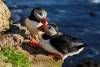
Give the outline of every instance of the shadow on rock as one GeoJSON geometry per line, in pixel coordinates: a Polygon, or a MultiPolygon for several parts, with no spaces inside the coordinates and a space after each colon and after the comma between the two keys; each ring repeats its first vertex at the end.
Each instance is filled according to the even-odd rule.
{"type": "Polygon", "coordinates": [[[26,28],[27,27],[24,27],[19,24],[15,24],[11,25],[9,30],[3,33],[8,34],[18,34],[22,36],[23,38],[24,36],[24,39],[28,38],[29,40],[29,33],[26,28]],[[28,32],[28,33],[27,34],[27,32],[28,32]]]}
{"type": "Polygon", "coordinates": [[[26,43],[23,42],[21,46],[24,50],[28,51],[31,55],[39,55],[37,54],[47,55],[49,53],[47,52],[41,48],[37,47],[33,47],[28,45],[30,44],[26,43]]]}

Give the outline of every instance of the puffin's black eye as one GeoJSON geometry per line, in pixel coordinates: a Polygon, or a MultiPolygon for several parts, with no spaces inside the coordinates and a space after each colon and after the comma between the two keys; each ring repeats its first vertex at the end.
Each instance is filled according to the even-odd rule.
{"type": "Polygon", "coordinates": [[[42,12],[39,11],[39,13],[38,11],[39,15],[42,15],[42,12]]]}
{"type": "Polygon", "coordinates": [[[49,26],[48,29],[51,29],[51,26],[49,26]]]}

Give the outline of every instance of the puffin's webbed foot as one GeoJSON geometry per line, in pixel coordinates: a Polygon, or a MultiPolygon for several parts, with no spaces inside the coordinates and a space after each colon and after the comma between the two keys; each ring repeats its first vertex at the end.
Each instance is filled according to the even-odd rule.
{"type": "Polygon", "coordinates": [[[36,39],[32,38],[29,43],[29,45],[34,47],[38,47],[42,48],[42,46],[36,39]]]}
{"type": "Polygon", "coordinates": [[[32,38],[29,43],[30,46],[38,46],[39,42],[38,44],[38,41],[33,38],[32,38]]]}

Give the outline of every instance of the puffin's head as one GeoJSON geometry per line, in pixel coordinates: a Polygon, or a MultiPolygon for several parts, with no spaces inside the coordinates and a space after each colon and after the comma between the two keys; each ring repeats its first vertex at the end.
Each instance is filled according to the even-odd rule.
{"type": "Polygon", "coordinates": [[[31,12],[31,16],[34,16],[37,20],[41,20],[46,19],[47,15],[47,11],[43,8],[42,8],[36,7],[38,8],[34,8],[31,12]]]}
{"type": "Polygon", "coordinates": [[[56,36],[57,34],[58,36],[59,31],[57,26],[54,24],[48,24],[46,28],[46,32],[45,32],[50,38],[51,36],[51,38],[56,36]]]}

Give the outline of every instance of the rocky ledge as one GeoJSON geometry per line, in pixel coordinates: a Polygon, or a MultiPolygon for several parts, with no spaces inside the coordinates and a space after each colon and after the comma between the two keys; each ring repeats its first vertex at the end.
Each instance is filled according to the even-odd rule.
{"type": "Polygon", "coordinates": [[[0,32],[8,30],[10,27],[11,21],[11,17],[10,19],[11,15],[10,10],[8,8],[4,3],[0,0],[0,32]]]}

